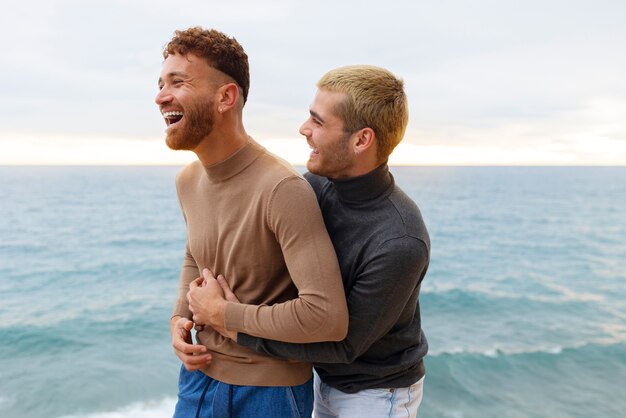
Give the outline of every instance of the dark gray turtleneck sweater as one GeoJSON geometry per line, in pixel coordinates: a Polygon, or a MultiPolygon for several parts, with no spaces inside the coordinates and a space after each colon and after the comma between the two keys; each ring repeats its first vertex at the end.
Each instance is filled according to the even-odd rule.
{"type": "Polygon", "coordinates": [[[418,298],[420,286],[429,265],[430,242],[427,230],[417,206],[395,183],[393,177],[385,164],[366,175],[341,181],[334,181],[308,173],[305,176],[315,190],[327,228],[337,254],[342,274],[349,313],[349,328],[347,337],[343,341],[305,344],[294,344],[262,339],[239,333],[237,343],[272,356],[313,362],[319,376],[326,384],[348,393],[354,393],[364,389],[408,387],[424,375],[423,357],[427,354],[427,341],[422,331],[418,298]]]}

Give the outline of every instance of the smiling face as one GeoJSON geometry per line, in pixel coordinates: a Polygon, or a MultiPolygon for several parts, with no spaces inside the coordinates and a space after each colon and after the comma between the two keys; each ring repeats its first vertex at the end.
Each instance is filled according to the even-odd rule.
{"type": "Polygon", "coordinates": [[[159,80],[159,91],[155,100],[165,120],[166,126],[166,143],[173,150],[195,150],[202,141],[210,135],[213,129],[215,108],[213,97],[217,88],[214,80],[221,78],[221,73],[211,67],[204,59],[192,54],[183,55],[171,54],[165,60],[159,80]]]}
{"type": "Polygon", "coordinates": [[[312,149],[307,164],[308,172],[333,179],[339,179],[351,176],[356,156],[352,146],[353,134],[344,130],[344,123],[337,115],[336,109],[347,96],[342,93],[321,89],[318,90],[310,107],[310,115],[300,128],[300,133],[305,136],[309,145],[312,149]]]}

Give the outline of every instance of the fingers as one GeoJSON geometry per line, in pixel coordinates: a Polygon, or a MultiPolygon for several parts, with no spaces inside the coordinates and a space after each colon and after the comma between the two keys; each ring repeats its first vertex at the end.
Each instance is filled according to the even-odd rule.
{"type": "Polygon", "coordinates": [[[224,276],[220,274],[219,276],[218,274],[217,280],[224,293],[225,298],[230,302],[240,303],[240,302],[236,296],[232,291],[229,286],[224,276]]]}
{"type": "Polygon", "coordinates": [[[184,321],[183,327],[186,331],[190,331],[191,330],[193,326],[193,322],[185,318],[185,323],[184,321]]]}
{"type": "Polygon", "coordinates": [[[192,289],[199,287],[203,287],[202,286],[205,280],[203,277],[198,277],[198,278],[189,283],[189,288],[192,289]]]}
{"type": "Polygon", "coordinates": [[[183,352],[175,350],[175,353],[183,363],[185,367],[188,371],[192,371],[200,369],[206,366],[211,363],[212,359],[212,355],[210,353],[198,354],[187,354],[183,352]]]}
{"type": "Polygon", "coordinates": [[[192,306],[191,305],[192,301],[191,296],[191,289],[187,292],[186,297],[189,305],[189,309],[193,312],[192,306]]]}
{"type": "Polygon", "coordinates": [[[191,341],[187,341],[181,334],[173,334],[172,339],[172,345],[178,357],[182,359],[186,356],[202,356],[206,357],[207,352],[207,348],[203,345],[197,344],[191,344],[191,341]]]}
{"type": "Polygon", "coordinates": [[[179,330],[183,330],[190,331],[193,326],[193,322],[186,318],[182,317],[176,321],[176,326],[179,330]]]}
{"type": "Polygon", "coordinates": [[[204,268],[202,272],[204,280],[215,280],[215,278],[212,272],[212,271],[207,268],[204,268]]]}
{"type": "Polygon", "coordinates": [[[205,346],[197,344],[191,344],[181,339],[173,339],[172,344],[175,350],[176,351],[182,354],[189,355],[204,354],[208,351],[205,346]]]}
{"type": "Polygon", "coordinates": [[[175,353],[183,363],[185,367],[188,371],[193,371],[198,370],[208,365],[212,360],[212,355],[207,352],[207,348],[203,345],[195,344],[185,341],[183,333],[187,333],[190,329],[186,329],[189,325],[193,326],[192,322],[187,320],[184,324],[184,327],[181,327],[178,335],[175,333],[172,338],[172,344],[175,353]]]}
{"type": "Polygon", "coordinates": [[[190,356],[192,357],[186,356],[178,356],[183,363],[185,367],[188,371],[194,371],[199,370],[207,366],[211,363],[212,359],[209,353],[208,355],[202,356],[190,356]]]}

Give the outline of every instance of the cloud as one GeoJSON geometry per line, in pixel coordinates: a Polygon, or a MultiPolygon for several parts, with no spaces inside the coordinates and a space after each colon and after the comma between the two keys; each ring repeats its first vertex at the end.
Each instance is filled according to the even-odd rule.
{"type": "Polygon", "coordinates": [[[574,159],[581,162],[590,147],[574,144],[626,141],[623,104],[626,100],[626,56],[622,51],[626,36],[622,18],[626,13],[626,3],[613,1],[529,1],[517,3],[482,0],[470,2],[447,0],[426,3],[407,0],[385,3],[353,0],[342,2],[323,0],[311,4],[294,1],[184,1],[175,3],[158,0],[87,2],[61,0],[53,2],[29,0],[5,4],[0,20],[0,34],[5,41],[3,65],[0,69],[0,138],[12,135],[63,137],[153,138],[162,136],[163,123],[153,102],[163,47],[175,30],[199,24],[217,28],[237,38],[249,54],[251,66],[251,91],[244,115],[248,131],[260,138],[298,138],[297,128],[305,117],[318,79],[328,69],[346,64],[365,63],[386,67],[404,79],[412,113],[406,141],[430,147],[487,147],[520,151],[527,145],[540,148],[560,146],[564,155],[579,155],[574,159]]]}

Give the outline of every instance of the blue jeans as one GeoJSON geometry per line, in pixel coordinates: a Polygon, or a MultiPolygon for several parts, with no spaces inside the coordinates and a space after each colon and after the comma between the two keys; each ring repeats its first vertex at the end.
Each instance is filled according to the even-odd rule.
{"type": "Polygon", "coordinates": [[[211,378],[200,371],[190,372],[182,366],[180,371],[178,400],[174,414],[174,418],[195,418],[196,416],[204,418],[245,418],[249,417],[286,418],[307,418],[311,416],[313,405],[313,379],[299,386],[275,387],[245,386],[230,385],[211,378]]]}
{"type": "Polygon", "coordinates": [[[317,374],[314,374],[314,387],[315,397],[314,414],[315,418],[363,418],[367,417],[386,418],[415,418],[423,395],[423,378],[411,386],[404,388],[370,389],[351,394],[345,393],[322,382],[317,374]]]}

